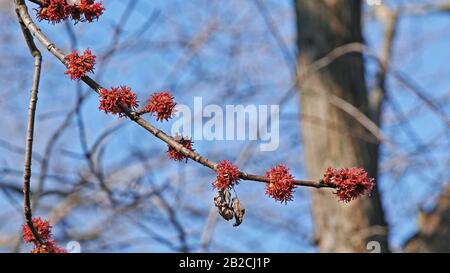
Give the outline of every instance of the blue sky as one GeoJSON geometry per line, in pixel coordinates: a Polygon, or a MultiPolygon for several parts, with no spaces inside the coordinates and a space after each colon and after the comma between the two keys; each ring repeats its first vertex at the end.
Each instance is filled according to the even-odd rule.
{"type": "MultiPolygon", "coordinates": [[[[106,87],[126,84],[136,90],[142,104],[151,92],[170,89],[181,104],[192,105],[194,96],[202,96],[204,102],[221,105],[241,103],[270,104],[282,97],[291,87],[292,73],[276,43],[251,1],[219,1],[212,3],[206,0],[184,1],[171,0],[167,1],[139,1],[125,24],[120,26],[123,43],[106,67],[99,65],[96,69],[105,73],[93,75],[106,87]],[[210,26],[216,25],[196,53],[186,59],[190,41],[200,33],[207,33],[210,26]],[[141,28],[147,21],[152,21],[148,27],[141,28]]],[[[391,230],[391,243],[396,248],[415,231],[417,209],[431,207],[442,186],[450,179],[448,151],[450,135],[441,120],[394,78],[389,75],[387,83],[388,95],[393,102],[385,106],[383,131],[407,158],[395,162],[406,162],[405,167],[398,163],[391,165],[392,153],[383,146],[380,182],[391,230]],[[411,156],[407,155],[423,144],[434,138],[434,144],[411,156]],[[407,123],[398,120],[399,108],[409,118],[407,123]]],[[[250,183],[242,183],[237,190],[240,197],[246,204],[248,217],[239,229],[232,228],[230,223],[218,220],[212,250],[293,252],[314,251],[311,241],[313,224],[309,210],[309,189],[297,189],[294,202],[284,206],[264,197],[264,187],[250,183]],[[260,216],[271,217],[272,224],[263,223],[260,216]],[[288,223],[284,219],[295,219],[288,223]]],[[[422,16],[405,16],[401,19],[394,47],[393,66],[416,83],[427,97],[435,99],[446,113],[450,113],[448,98],[450,67],[445,63],[449,58],[450,37],[447,33],[450,18],[446,13],[422,16]]],[[[63,77],[64,67],[45,52],[38,116],[51,118],[38,118],[36,152],[42,154],[49,135],[63,119],[53,113],[65,112],[75,104],[77,84],[63,77]]],[[[278,151],[270,153],[256,151],[245,167],[248,171],[261,173],[270,165],[283,162],[290,166],[296,177],[308,177],[304,170],[298,114],[298,97],[293,95],[281,108],[281,133],[283,140],[278,151]]],[[[0,127],[0,139],[8,139],[10,135],[24,133],[24,123],[17,122],[18,115],[23,121],[24,111],[17,112],[14,106],[20,105],[24,110],[27,104],[26,93],[21,92],[27,85],[32,73],[23,68],[32,64],[21,42],[17,26],[12,20],[2,32],[16,38],[1,44],[1,49],[12,53],[11,63],[19,58],[24,61],[15,69],[24,69],[23,81],[7,86],[3,80],[0,85],[0,93],[11,92],[15,95],[0,103],[5,110],[0,127]]],[[[105,150],[104,169],[113,168],[129,163],[135,149],[160,156],[167,148],[133,124],[128,124],[110,138],[105,150]]],[[[195,208],[208,211],[214,192],[208,189],[214,174],[191,162],[187,166],[163,161],[160,171],[154,173],[153,180],[163,182],[175,173],[186,174],[182,181],[173,182],[182,184],[183,202],[196,197],[195,208]]],[[[111,43],[111,35],[125,8],[125,1],[104,1],[107,11],[96,24],[79,24],[74,27],[80,49],[88,47],[100,56],[111,43]]],[[[292,56],[296,55],[295,18],[291,1],[273,1],[265,1],[274,21],[292,56]]],[[[68,152],[81,153],[76,123],[72,121],[71,128],[58,143],[55,153],[57,157],[54,168],[61,164],[75,180],[83,163],[66,156],[68,152]]],[[[103,114],[98,109],[98,97],[92,93],[82,108],[89,144],[107,127],[117,123],[117,118],[103,114]]],[[[196,141],[195,149],[216,161],[224,158],[234,160],[246,143],[242,141],[228,141],[224,143],[196,141]]],[[[382,27],[370,17],[370,9],[365,9],[365,39],[369,47],[379,52],[382,27]]],[[[107,213],[99,207],[88,211],[81,210],[66,224],[75,229],[84,229],[107,213]]],[[[64,25],[49,25],[41,22],[42,30],[66,52],[72,48],[64,25]]],[[[163,246],[143,240],[131,246],[120,245],[113,247],[114,251],[171,251],[163,246]]],[[[192,219],[181,213],[181,219],[194,235],[191,243],[196,246],[199,233],[204,226],[204,219],[192,219]]],[[[6,152],[0,154],[0,162],[20,171],[22,157],[6,152]]],[[[367,59],[367,77],[368,87],[373,81],[375,63],[367,59]]],[[[137,228],[124,225],[123,229],[128,231],[130,237],[146,237],[137,228]]],[[[14,211],[11,201],[0,195],[0,204],[14,211]]],[[[17,176],[2,174],[1,178],[18,183],[17,176]]],[[[49,187],[64,187],[55,179],[49,179],[49,187]]],[[[161,233],[170,237],[174,231],[158,226],[161,233]]],[[[170,123],[161,124],[160,128],[170,132],[170,123]]],[[[21,216],[17,211],[9,213],[19,221],[21,216]]],[[[395,6],[406,1],[388,1],[395,6]]],[[[93,244],[86,247],[93,252],[97,246],[93,244]]],[[[12,232],[16,227],[12,225],[4,228],[12,232]]],[[[22,139],[11,140],[19,146],[22,139]]],[[[408,1],[413,4],[427,1],[408,1]]]]}

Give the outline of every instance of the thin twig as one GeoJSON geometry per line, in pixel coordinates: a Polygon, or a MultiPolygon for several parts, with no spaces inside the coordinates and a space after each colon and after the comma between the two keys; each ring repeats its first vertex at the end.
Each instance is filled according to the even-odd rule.
{"type": "Polygon", "coordinates": [[[29,104],[27,132],[25,149],[24,172],[23,176],[24,182],[23,186],[24,202],[24,215],[26,223],[32,232],[37,241],[42,244],[44,242],[35,227],[32,220],[31,197],[30,199],[31,191],[30,186],[33,143],[34,127],[36,107],[37,103],[42,59],[42,55],[34,43],[32,34],[29,32],[20,16],[18,16],[20,26],[31,54],[34,59],[34,72],[29,104]]]}
{"type": "Polygon", "coordinates": [[[29,0],[29,1],[34,3],[40,6],[44,7],[48,6],[48,1],[44,0],[29,0]]]}

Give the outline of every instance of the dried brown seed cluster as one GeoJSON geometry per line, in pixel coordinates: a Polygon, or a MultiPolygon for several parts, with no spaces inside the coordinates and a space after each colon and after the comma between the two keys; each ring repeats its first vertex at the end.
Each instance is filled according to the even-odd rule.
{"type": "Polygon", "coordinates": [[[224,190],[219,190],[214,198],[214,203],[217,208],[219,213],[224,219],[228,221],[235,218],[235,222],[232,226],[238,226],[242,223],[245,212],[245,209],[241,205],[239,200],[236,196],[231,199],[230,191],[228,189],[224,190]]]}

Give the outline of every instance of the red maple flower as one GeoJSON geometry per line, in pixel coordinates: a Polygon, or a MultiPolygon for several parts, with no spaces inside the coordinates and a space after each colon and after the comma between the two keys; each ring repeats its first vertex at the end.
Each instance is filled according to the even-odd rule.
{"type": "Polygon", "coordinates": [[[138,107],[137,97],[135,93],[131,89],[130,87],[125,86],[113,87],[109,90],[103,88],[100,92],[101,99],[99,109],[104,111],[106,113],[119,114],[120,117],[124,116],[121,109],[120,110],[120,105],[125,106],[132,109],[138,107]]]}
{"type": "Polygon", "coordinates": [[[67,71],[64,73],[70,76],[72,80],[79,79],[85,76],[87,72],[93,73],[94,67],[96,62],[95,60],[97,56],[93,55],[89,49],[86,49],[80,57],[75,49],[71,54],[69,54],[64,58],[67,62],[67,71]]]}
{"type": "Polygon", "coordinates": [[[40,218],[33,218],[32,221],[35,228],[37,232],[42,240],[42,242],[38,241],[33,234],[31,230],[27,224],[22,225],[22,233],[24,241],[28,243],[33,243],[34,247],[31,253],[66,253],[66,250],[58,247],[52,238],[52,227],[48,221],[40,218]]]}
{"type": "Polygon", "coordinates": [[[285,204],[293,199],[293,194],[295,186],[292,181],[293,181],[294,177],[290,174],[289,170],[290,169],[283,165],[278,165],[271,168],[266,172],[266,176],[269,180],[266,186],[266,195],[282,203],[284,202],[285,204]]]}
{"type": "Polygon", "coordinates": [[[151,114],[155,113],[157,121],[161,121],[170,119],[173,115],[176,104],[173,96],[170,92],[166,91],[162,92],[158,92],[153,94],[147,104],[145,110],[151,114]]]}
{"type": "MultiPolygon", "coordinates": [[[[42,239],[43,240],[48,240],[51,236],[51,230],[52,228],[48,221],[44,220],[40,218],[33,218],[32,222],[37,232],[42,239]]],[[[37,241],[28,225],[24,224],[22,227],[22,232],[23,238],[25,242],[37,242],[37,241]]]]}
{"type": "Polygon", "coordinates": [[[220,190],[225,190],[232,187],[237,184],[240,179],[240,171],[238,167],[227,160],[223,160],[219,162],[218,163],[216,170],[217,176],[215,182],[213,183],[213,187],[220,190]]]}
{"type": "Polygon", "coordinates": [[[37,10],[37,17],[39,21],[45,20],[48,21],[53,24],[58,23],[68,18],[70,14],[72,9],[70,5],[65,1],[67,0],[48,0],[48,5],[44,6],[40,6],[37,10]]]}
{"type": "Polygon", "coordinates": [[[72,18],[75,22],[76,23],[80,21],[83,22],[93,22],[94,20],[98,20],[98,19],[103,13],[105,9],[102,3],[97,3],[96,4],[94,0],[82,0],[72,6],[71,15],[72,18]]]}
{"type": "Polygon", "coordinates": [[[336,189],[335,193],[341,201],[348,202],[370,192],[375,184],[374,179],[368,177],[368,173],[362,168],[353,167],[351,168],[342,168],[336,169],[328,167],[324,175],[323,180],[324,183],[332,186],[336,189]]]}
{"type": "MultiPolygon", "coordinates": [[[[181,161],[185,159],[187,163],[188,157],[177,151],[177,150],[170,146],[168,146],[168,149],[167,154],[169,158],[174,160],[177,161],[181,161]]],[[[194,150],[192,147],[192,143],[193,143],[191,139],[186,138],[177,135],[173,139],[184,147],[189,150],[194,151],[194,150]]]]}

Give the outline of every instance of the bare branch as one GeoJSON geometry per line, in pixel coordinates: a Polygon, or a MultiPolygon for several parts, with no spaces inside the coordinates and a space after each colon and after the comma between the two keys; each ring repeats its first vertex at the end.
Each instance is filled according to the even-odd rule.
{"type": "Polygon", "coordinates": [[[40,79],[42,56],[40,52],[33,41],[33,37],[29,30],[26,27],[20,16],[18,14],[19,23],[30,52],[34,59],[34,73],[30,97],[28,115],[28,121],[26,141],[24,169],[23,179],[24,179],[23,185],[24,203],[24,215],[26,223],[32,232],[37,241],[43,244],[43,240],[37,231],[33,223],[32,217],[30,179],[31,181],[31,170],[33,147],[33,138],[36,107],[38,98],[38,92],[40,79]]]}

